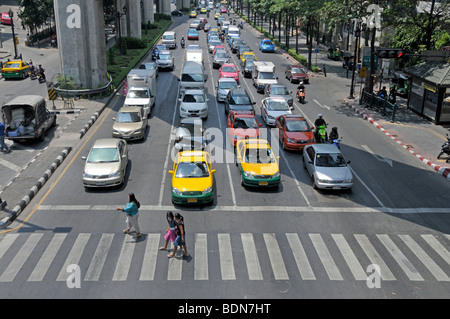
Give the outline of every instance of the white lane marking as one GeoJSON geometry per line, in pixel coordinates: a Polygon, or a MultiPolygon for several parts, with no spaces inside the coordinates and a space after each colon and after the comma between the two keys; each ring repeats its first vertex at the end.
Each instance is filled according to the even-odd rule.
{"type": "Polygon", "coordinates": [[[330,107],[326,105],[321,104],[320,102],[315,99],[313,99],[314,102],[320,106],[320,107],[325,108],[329,110],[330,110],[330,107]]]}

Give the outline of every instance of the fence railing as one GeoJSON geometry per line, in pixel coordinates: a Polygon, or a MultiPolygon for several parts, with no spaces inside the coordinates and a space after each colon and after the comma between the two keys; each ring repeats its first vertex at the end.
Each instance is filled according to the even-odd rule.
{"type": "Polygon", "coordinates": [[[367,107],[375,109],[382,114],[391,117],[391,122],[395,122],[395,117],[398,107],[397,103],[391,103],[386,99],[376,95],[376,94],[363,91],[359,103],[361,105],[366,105],[367,107]]]}

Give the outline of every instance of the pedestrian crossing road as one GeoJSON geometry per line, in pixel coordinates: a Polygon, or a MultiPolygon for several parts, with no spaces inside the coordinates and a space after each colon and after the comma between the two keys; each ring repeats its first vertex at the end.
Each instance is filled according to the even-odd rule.
{"type": "Polygon", "coordinates": [[[225,281],[230,282],[247,281],[314,281],[318,280],[341,281],[366,281],[373,272],[368,271],[370,265],[377,265],[381,281],[449,282],[450,270],[449,235],[421,234],[355,234],[283,233],[186,233],[186,239],[189,257],[183,258],[181,250],[175,258],[167,258],[168,252],[158,250],[164,243],[163,233],[148,233],[137,239],[121,233],[63,233],[36,232],[7,234],[0,239],[0,283],[15,282],[65,282],[71,274],[70,265],[79,265],[82,282],[163,281],[225,281]]]}

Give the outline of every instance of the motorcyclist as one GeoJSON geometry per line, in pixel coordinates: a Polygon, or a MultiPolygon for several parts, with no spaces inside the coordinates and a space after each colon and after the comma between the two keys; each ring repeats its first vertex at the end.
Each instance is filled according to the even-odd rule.
{"type": "Polygon", "coordinates": [[[304,82],[302,81],[300,81],[298,86],[297,89],[297,96],[300,91],[305,91],[305,89],[304,82]]]}
{"type": "Polygon", "coordinates": [[[180,42],[181,42],[181,47],[184,48],[185,46],[185,40],[183,35],[180,42]]]}
{"type": "Polygon", "coordinates": [[[233,20],[233,25],[236,25],[236,20],[233,20]]]}
{"type": "MultiPolygon", "coordinates": [[[[318,137],[319,127],[322,126],[327,127],[327,123],[326,122],[323,118],[323,116],[320,112],[318,115],[318,117],[315,121],[315,135],[316,141],[319,141],[319,135],[318,137]]],[[[326,138],[327,140],[327,137],[326,138]]]]}
{"type": "Polygon", "coordinates": [[[383,87],[379,92],[380,97],[385,98],[383,99],[387,98],[387,91],[385,86],[383,86],[383,87]]]}
{"type": "Polygon", "coordinates": [[[339,139],[339,135],[338,132],[337,127],[333,127],[331,130],[330,134],[329,135],[329,139],[332,141],[336,139],[339,139]]]}
{"type": "Polygon", "coordinates": [[[243,29],[243,22],[241,21],[239,26],[240,26],[241,29],[243,29]]]}
{"type": "Polygon", "coordinates": [[[42,65],[39,64],[38,68],[37,73],[41,75],[41,78],[44,80],[42,81],[46,81],[45,73],[44,73],[45,71],[42,66],[42,65]]]}

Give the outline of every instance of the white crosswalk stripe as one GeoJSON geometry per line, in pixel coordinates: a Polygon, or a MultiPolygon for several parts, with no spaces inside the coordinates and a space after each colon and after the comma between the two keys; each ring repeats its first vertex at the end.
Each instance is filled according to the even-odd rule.
{"type": "MultiPolygon", "coordinates": [[[[164,239],[160,233],[145,234],[142,240],[137,241],[130,236],[107,233],[100,234],[80,233],[75,236],[64,233],[51,234],[41,233],[30,234],[7,234],[0,239],[0,282],[13,282],[28,278],[28,282],[38,282],[46,280],[64,281],[69,277],[68,266],[81,263],[82,279],[87,282],[136,280],[143,281],[154,281],[161,280],[176,281],[187,280],[206,281],[220,278],[224,281],[301,280],[313,281],[325,278],[332,281],[354,280],[365,281],[370,273],[366,273],[367,261],[380,267],[381,278],[385,281],[407,280],[414,281],[434,280],[440,282],[450,282],[450,257],[446,235],[439,236],[427,234],[421,235],[398,235],[376,234],[369,236],[362,234],[329,234],[307,234],[287,233],[283,234],[267,233],[260,234],[246,233],[221,233],[214,235],[203,233],[190,234],[186,239],[189,248],[191,243],[192,263],[183,258],[183,251],[179,250],[176,257],[167,259],[167,252],[158,251],[159,246],[164,239]],[[131,262],[138,260],[143,264],[137,265],[131,262]],[[131,275],[132,269],[137,271],[137,275],[131,275]]],[[[172,243],[169,252],[174,249],[172,243]]]]}

